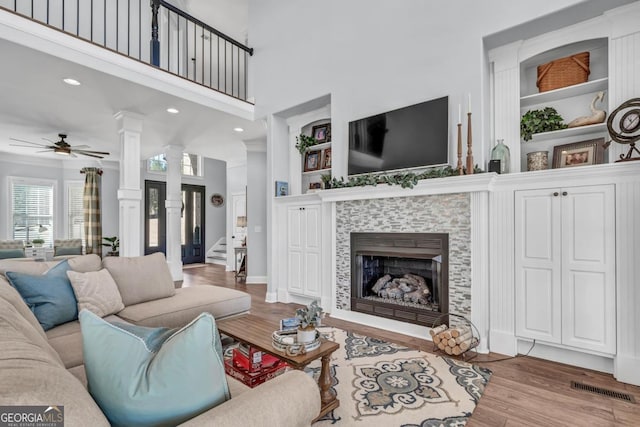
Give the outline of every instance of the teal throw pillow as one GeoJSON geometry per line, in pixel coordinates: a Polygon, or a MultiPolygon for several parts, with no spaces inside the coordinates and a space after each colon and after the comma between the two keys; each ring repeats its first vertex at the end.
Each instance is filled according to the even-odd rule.
{"type": "Polygon", "coordinates": [[[25,258],[25,255],[24,250],[20,249],[0,249],[0,259],[19,258],[25,258]]]}
{"type": "Polygon", "coordinates": [[[55,247],[54,250],[54,256],[61,256],[78,255],[82,255],[82,247],[55,247]]]}
{"type": "Polygon", "coordinates": [[[6,272],[6,276],[10,283],[20,294],[25,302],[32,311],[45,331],[61,324],[76,320],[78,315],[77,302],[70,281],[66,274],[70,269],[68,262],[64,260],[41,275],[32,275],[15,272],[6,272]]]}
{"type": "Polygon", "coordinates": [[[89,391],[113,426],[177,425],[229,399],[230,395],[225,375],[221,343],[213,315],[203,313],[186,326],[178,330],[170,330],[166,328],[151,328],[108,322],[84,308],[79,315],[82,333],[84,359],[89,391]]]}

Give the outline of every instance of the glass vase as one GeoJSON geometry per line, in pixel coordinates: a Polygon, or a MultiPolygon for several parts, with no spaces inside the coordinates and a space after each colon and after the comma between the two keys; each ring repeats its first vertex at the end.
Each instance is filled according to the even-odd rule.
{"type": "Polygon", "coordinates": [[[492,149],[491,154],[491,160],[500,160],[500,174],[510,173],[510,151],[508,147],[503,143],[503,139],[498,139],[496,146],[492,149]]]}

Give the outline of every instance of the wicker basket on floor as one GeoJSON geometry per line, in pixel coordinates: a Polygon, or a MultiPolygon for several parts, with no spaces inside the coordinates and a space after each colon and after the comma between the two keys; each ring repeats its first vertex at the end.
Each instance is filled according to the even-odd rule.
{"type": "Polygon", "coordinates": [[[590,73],[589,64],[590,52],[582,52],[573,55],[555,60],[537,67],[537,86],[540,92],[544,92],[586,82],[590,73]]]}

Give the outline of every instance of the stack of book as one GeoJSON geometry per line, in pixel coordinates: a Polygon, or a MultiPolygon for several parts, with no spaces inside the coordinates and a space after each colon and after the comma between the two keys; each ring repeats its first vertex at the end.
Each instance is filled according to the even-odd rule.
{"type": "Polygon", "coordinates": [[[238,347],[233,349],[231,358],[225,361],[225,372],[229,375],[239,380],[249,387],[254,387],[285,372],[288,368],[288,364],[273,356],[262,352],[255,348],[245,344],[241,343],[238,347]]]}

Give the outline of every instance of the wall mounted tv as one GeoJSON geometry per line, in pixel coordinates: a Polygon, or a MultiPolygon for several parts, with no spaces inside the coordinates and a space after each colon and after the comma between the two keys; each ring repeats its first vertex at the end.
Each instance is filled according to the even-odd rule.
{"type": "Polygon", "coordinates": [[[449,147],[448,141],[449,129],[448,119],[449,115],[448,96],[432,100],[354,121],[349,123],[349,140],[348,175],[448,164],[449,147]]]}

